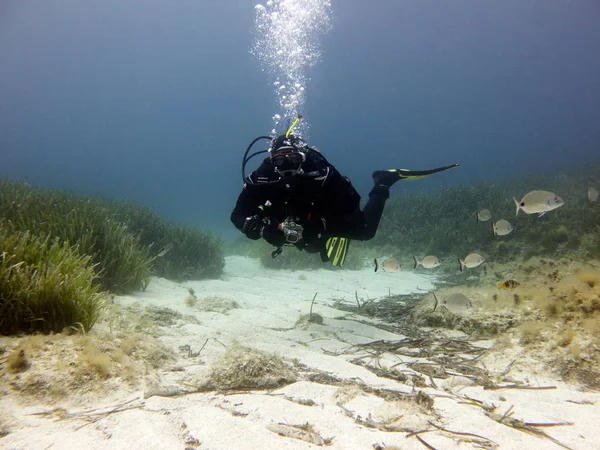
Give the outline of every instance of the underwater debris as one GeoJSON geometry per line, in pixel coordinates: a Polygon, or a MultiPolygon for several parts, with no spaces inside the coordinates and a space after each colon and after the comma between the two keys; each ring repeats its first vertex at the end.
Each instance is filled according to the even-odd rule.
{"type": "Polygon", "coordinates": [[[403,382],[412,381],[416,386],[426,387],[427,383],[417,375],[419,374],[429,377],[432,385],[436,385],[431,378],[445,378],[458,375],[468,378],[481,385],[489,385],[490,376],[487,370],[478,366],[477,361],[488,349],[477,345],[467,340],[453,339],[437,339],[430,337],[422,337],[414,339],[407,338],[396,341],[384,341],[380,340],[356,345],[340,354],[348,355],[366,353],[351,360],[351,363],[364,367],[379,376],[403,382]],[[399,363],[387,368],[381,366],[378,359],[385,354],[415,358],[426,358],[428,362],[424,363],[414,362],[399,363]],[[399,366],[406,366],[409,370],[400,370],[399,366]]]}
{"type": "Polygon", "coordinates": [[[540,427],[569,426],[574,424],[569,422],[547,423],[531,423],[512,417],[514,405],[511,405],[503,415],[493,411],[485,411],[484,413],[493,420],[499,423],[521,431],[526,432],[548,439],[557,445],[567,449],[572,450],[572,448],[562,443],[545,432],[537,427],[540,427]]]}
{"type": "Polygon", "coordinates": [[[200,382],[199,387],[200,391],[213,390],[235,390],[268,389],[283,386],[297,381],[297,375],[283,360],[274,354],[270,354],[249,348],[237,345],[227,349],[220,359],[214,363],[208,379],[200,382]]]}
{"type": "Polygon", "coordinates": [[[210,339],[211,338],[207,338],[204,343],[198,351],[196,352],[193,351],[191,345],[188,344],[182,345],[178,347],[180,352],[182,352],[187,355],[188,358],[191,358],[198,357],[210,339]]]}
{"type": "Polygon", "coordinates": [[[142,317],[148,319],[154,323],[155,325],[167,327],[175,324],[184,317],[181,313],[167,307],[147,306],[142,313],[142,317]]]}
{"type": "MultiPolygon", "coordinates": [[[[497,443],[483,436],[474,433],[454,431],[436,424],[432,421],[428,421],[428,424],[434,427],[433,429],[426,429],[410,433],[405,436],[408,438],[415,437],[425,446],[430,449],[436,449],[419,436],[425,433],[436,431],[456,436],[461,436],[461,438],[458,442],[460,446],[461,443],[471,443],[478,448],[495,449],[499,447],[497,443]]],[[[386,448],[384,446],[382,450],[386,448]]]]}
{"type": "Polygon", "coordinates": [[[586,284],[592,288],[600,284],[600,275],[596,272],[589,270],[585,270],[578,268],[575,271],[575,275],[578,281],[586,284]]]}
{"type": "Polygon", "coordinates": [[[7,436],[11,431],[12,425],[13,427],[14,418],[10,412],[2,409],[0,409],[0,438],[7,436]]]}
{"type": "Polygon", "coordinates": [[[310,323],[314,323],[320,325],[324,325],[324,318],[320,315],[316,313],[309,314],[302,314],[299,319],[295,322],[294,328],[302,328],[306,326],[310,323]]]}
{"type": "Polygon", "coordinates": [[[318,292],[316,292],[311,302],[311,304],[309,314],[308,321],[312,323],[316,323],[320,325],[323,325],[324,321],[322,316],[315,313],[313,316],[313,308],[318,292]]]}
{"type": "Polygon", "coordinates": [[[225,314],[234,309],[240,308],[240,305],[234,300],[225,297],[219,296],[211,296],[200,299],[196,305],[196,309],[203,312],[214,312],[222,314],[225,314]]]}
{"type": "MultiPolygon", "coordinates": [[[[431,300],[423,299],[420,303],[409,309],[403,322],[403,333],[408,329],[412,330],[413,335],[419,336],[419,327],[428,327],[443,328],[461,331],[472,337],[484,338],[497,336],[518,325],[523,319],[523,313],[513,308],[505,308],[489,311],[468,309],[466,313],[453,313],[446,308],[438,307],[436,311],[432,311],[431,300]]],[[[493,298],[490,296],[490,304],[493,304],[493,298]]],[[[439,306],[442,303],[438,300],[439,306]]]]}
{"type": "Polygon", "coordinates": [[[185,299],[184,302],[186,306],[191,307],[195,306],[198,300],[198,298],[195,294],[195,292],[193,288],[188,288],[188,294],[185,299]]]}
{"type": "Polygon", "coordinates": [[[30,364],[25,355],[25,350],[22,348],[18,348],[7,356],[6,361],[7,367],[10,372],[14,373],[18,373],[27,370],[30,364]]]}
{"type": "Polygon", "coordinates": [[[307,423],[300,425],[294,425],[282,423],[274,424],[268,424],[266,427],[268,430],[278,434],[281,436],[288,437],[304,441],[319,446],[330,445],[333,439],[334,438],[329,438],[325,439],[321,437],[321,435],[314,430],[314,427],[307,422],[307,423]]]}

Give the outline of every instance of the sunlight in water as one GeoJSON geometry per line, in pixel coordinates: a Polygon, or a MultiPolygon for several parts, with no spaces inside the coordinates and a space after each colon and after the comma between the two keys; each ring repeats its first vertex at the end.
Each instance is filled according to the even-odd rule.
{"type": "MultiPolygon", "coordinates": [[[[263,4],[256,5],[256,37],[252,52],[261,62],[272,82],[280,110],[273,116],[274,134],[286,127],[288,121],[301,113],[304,106],[308,69],[312,67],[321,59],[321,36],[331,29],[332,14],[330,1],[318,0],[270,0],[263,4]]],[[[296,134],[306,134],[308,127],[307,121],[302,121],[295,130],[296,134]]]]}

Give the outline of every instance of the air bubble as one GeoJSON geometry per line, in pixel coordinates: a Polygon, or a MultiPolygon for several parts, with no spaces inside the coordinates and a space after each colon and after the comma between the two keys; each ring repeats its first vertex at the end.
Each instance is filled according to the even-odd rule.
{"type": "MultiPolygon", "coordinates": [[[[283,121],[297,116],[304,109],[306,83],[310,79],[307,74],[308,70],[320,61],[321,53],[321,36],[331,28],[331,2],[327,0],[268,0],[264,6],[256,5],[256,37],[252,52],[259,60],[273,82],[281,114],[273,115],[273,121],[276,129],[284,125],[283,121]]],[[[303,119],[294,130],[301,135],[310,127],[303,119]]]]}

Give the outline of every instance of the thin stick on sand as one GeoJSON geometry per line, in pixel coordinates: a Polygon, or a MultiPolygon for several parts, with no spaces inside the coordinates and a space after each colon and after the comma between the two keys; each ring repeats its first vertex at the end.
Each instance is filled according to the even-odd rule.
{"type": "Polygon", "coordinates": [[[429,424],[440,430],[454,435],[465,436],[475,437],[495,444],[498,445],[497,443],[490,439],[483,436],[472,433],[466,432],[461,432],[453,431],[443,427],[436,424],[431,421],[428,421],[429,424]]]}
{"type": "Polygon", "coordinates": [[[312,300],[309,313],[309,321],[312,317],[312,313],[313,305],[317,296],[318,292],[316,292],[312,300]]]}

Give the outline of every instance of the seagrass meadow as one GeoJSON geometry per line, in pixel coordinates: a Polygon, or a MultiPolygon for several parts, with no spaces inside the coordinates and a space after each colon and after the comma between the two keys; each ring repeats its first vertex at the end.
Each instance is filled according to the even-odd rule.
{"type": "Polygon", "coordinates": [[[162,219],[152,209],[127,202],[84,197],[65,192],[36,188],[24,183],[0,180],[0,334],[20,332],[60,332],[66,327],[86,332],[94,325],[106,303],[109,293],[124,294],[145,289],[153,275],[175,280],[213,278],[218,277],[225,266],[222,242],[209,233],[187,226],[172,224],[162,219]]]}
{"type": "Polygon", "coordinates": [[[533,257],[559,258],[569,256],[576,259],[600,258],[600,204],[587,199],[588,187],[600,186],[600,165],[592,167],[579,167],[568,171],[552,172],[540,176],[515,178],[491,184],[482,183],[469,186],[446,187],[430,193],[413,193],[402,195],[401,186],[397,186],[401,194],[388,201],[377,235],[368,244],[383,253],[405,256],[434,254],[444,260],[455,260],[472,252],[479,252],[490,262],[507,263],[516,259],[525,259],[533,257]],[[513,197],[520,201],[525,194],[535,188],[554,192],[566,202],[563,206],[540,217],[536,214],[527,215],[522,212],[515,217],[516,208],[513,197]],[[514,227],[514,231],[506,236],[494,236],[491,223],[506,218],[514,227]],[[477,223],[476,213],[483,209],[489,209],[493,217],[489,221],[477,223]]]}

